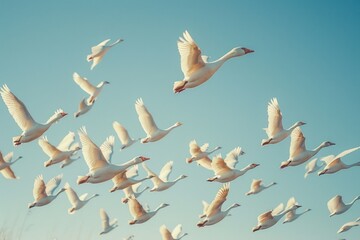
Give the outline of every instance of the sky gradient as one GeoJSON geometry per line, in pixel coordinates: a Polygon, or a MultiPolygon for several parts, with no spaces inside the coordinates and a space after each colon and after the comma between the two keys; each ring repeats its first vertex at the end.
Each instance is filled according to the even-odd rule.
{"type": "MultiPolygon", "coordinates": [[[[115,240],[134,234],[136,239],[161,239],[159,228],[164,223],[172,230],[180,222],[189,235],[183,239],[245,239],[249,240],[358,239],[360,228],[355,228],[339,235],[335,233],[343,224],[360,217],[360,202],[356,203],[351,210],[341,215],[330,218],[326,205],[329,199],[340,193],[347,203],[360,194],[360,168],[354,168],[331,175],[303,177],[305,164],[280,170],[280,163],[288,159],[290,138],[276,145],[260,147],[261,140],[267,136],[262,128],[267,126],[267,102],[277,96],[283,115],[283,126],[288,127],[298,120],[308,123],[302,127],[308,149],[313,149],[324,141],[332,141],[337,145],[321,150],[317,157],[335,154],[360,145],[359,83],[360,75],[360,3],[356,1],[332,1],[320,2],[308,1],[205,1],[84,1],[34,1],[22,2],[5,0],[0,2],[1,56],[0,85],[7,84],[13,93],[24,102],[35,120],[44,123],[59,107],[70,114],[52,126],[45,134],[51,143],[57,144],[69,131],[77,132],[81,126],[86,126],[90,138],[99,145],[110,135],[116,135],[111,125],[114,120],[121,122],[134,138],[146,136],[137,118],[134,105],[137,98],[141,97],[160,128],[166,128],[179,120],[183,125],[158,142],[146,144],[138,143],[119,153],[120,143],[117,137],[112,162],[119,165],[139,154],[151,158],[147,165],[157,173],[167,161],[175,161],[170,180],[186,173],[187,178],[166,191],[158,193],[145,192],[138,200],[142,203],[148,203],[152,210],[162,203],[171,204],[146,223],[130,226],[126,223],[132,219],[127,206],[121,203],[122,191],[108,193],[113,183],[75,185],[77,176],[86,174],[88,170],[80,152],[81,159],[64,169],[56,165],[44,169],[43,162],[49,158],[42,152],[37,140],[13,148],[11,138],[22,133],[1,100],[0,107],[2,129],[0,137],[2,154],[14,151],[14,155],[24,157],[11,167],[20,179],[12,181],[0,177],[0,231],[5,228],[14,239],[102,239],[115,240]],[[222,184],[205,181],[214,173],[184,161],[189,155],[188,143],[195,138],[200,145],[208,141],[210,148],[221,146],[222,157],[239,145],[247,153],[240,158],[237,168],[242,168],[251,163],[260,163],[258,167],[232,182],[225,208],[236,202],[242,206],[233,210],[230,217],[215,225],[199,229],[196,225],[202,209],[201,200],[211,201],[222,184]],[[200,86],[175,95],[172,90],[173,82],[183,79],[176,41],[187,29],[204,53],[213,61],[234,47],[241,46],[254,49],[255,53],[229,60],[209,81],[200,86]],[[49,205],[28,210],[28,203],[33,201],[32,190],[35,177],[43,173],[45,181],[61,173],[65,174],[61,186],[68,182],[80,194],[85,193],[101,195],[74,215],[68,215],[67,210],[70,206],[65,193],[49,205]],[[271,228],[253,233],[251,229],[257,224],[257,216],[287,201],[293,195],[302,206],[299,213],[309,207],[313,210],[295,221],[284,225],[280,222],[271,228]],[[104,88],[91,111],[75,120],[73,116],[79,103],[86,95],[71,78],[75,71],[95,84],[105,80],[112,83],[104,88]],[[122,37],[125,41],[114,47],[92,71],[86,57],[91,47],[108,38],[115,40],[122,37]],[[119,227],[108,234],[98,237],[101,230],[99,208],[104,208],[110,217],[119,219],[119,227]],[[255,196],[245,196],[253,178],[262,178],[266,184],[274,181],[279,184],[255,196]]],[[[344,158],[345,164],[360,161],[360,150],[344,158]]],[[[140,166],[139,177],[147,175],[140,166]]],[[[142,185],[151,186],[150,180],[142,185]]]]}

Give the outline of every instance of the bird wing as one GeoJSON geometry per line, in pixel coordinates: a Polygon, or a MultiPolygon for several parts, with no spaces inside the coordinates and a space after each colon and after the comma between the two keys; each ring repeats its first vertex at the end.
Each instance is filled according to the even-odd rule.
{"type": "Polygon", "coordinates": [[[272,211],[269,211],[264,213],[260,215],[259,215],[257,219],[259,223],[263,223],[273,218],[272,211]]]}
{"type": "Polygon", "coordinates": [[[126,171],[123,171],[115,175],[112,179],[113,183],[117,185],[118,185],[123,182],[127,179],[126,175],[126,171]]]}
{"type": "Polygon", "coordinates": [[[337,165],[344,166],[346,165],[341,161],[341,159],[339,158],[337,158],[335,159],[328,164],[327,167],[327,168],[331,168],[337,165]]]}
{"type": "Polygon", "coordinates": [[[295,210],[290,210],[292,211],[287,212],[285,216],[286,219],[289,220],[293,219],[295,215],[295,210]]]}
{"type": "Polygon", "coordinates": [[[70,203],[73,205],[77,204],[79,202],[79,198],[75,191],[70,187],[69,183],[66,183],[64,186],[66,194],[70,203]]]}
{"type": "Polygon", "coordinates": [[[285,210],[286,210],[290,209],[292,206],[296,204],[296,199],[293,197],[292,197],[288,200],[285,210]]]}
{"type": "Polygon", "coordinates": [[[345,206],[344,202],[343,204],[342,196],[338,195],[336,195],[336,196],[329,200],[327,204],[328,209],[330,213],[332,213],[337,210],[340,209],[344,208],[345,206]]]}
{"type": "Polygon", "coordinates": [[[230,185],[228,182],[221,187],[216,195],[216,196],[207,209],[207,214],[206,212],[207,217],[209,217],[216,214],[221,211],[221,207],[222,205],[226,200],[229,190],[230,185]]]}
{"type": "Polygon", "coordinates": [[[107,45],[106,44],[111,40],[109,39],[107,39],[103,41],[97,45],[92,47],[91,50],[93,55],[97,55],[98,54],[102,51],[103,47],[107,45]]]}
{"type": "Polygon", "coordinates": [[[360,147],[356,147],[354,148],[353,148],[346,150],[342,152],[336,156],[336,159],[341,158],[347,155],[347,154],[351,154],[350,153],[355,151],[359,149],[360,149],[360,147]]]}
{"type": "Polygon", "coordinates": [[[108,228],[109,228],[109,219],[108,215],[104,209],[102,207],[100,210],[100,217],[102,222],[102,226],[104,230],[108,228]]]}
{"type": "Polygon", "coordinates": [[[88,193],[83,193],[85,194],[83,194],[78,198],[82,201],[85,201],[88,195],[88,193]]]}
{"type": "Polygon", "coordinates": [[[131,214],[134,218],[138,218],[146,214],[147,213],[144,209],[142,205],[137,201],[137,199],[131,197],[128,203],[129,207],[129,210],[131,214]]]}
{"type": "Polygon", "coordinates": [[[90,95],[94,94],[97,88],[88,81],[87,78],[85,78],[81,77],[78,73],[75,72],[73,75],[73,79],[84,91],[90,95]]]}
{"type": "Polygon", "coordinates": [[[43,182],[43,177],[44,176],[40,175],[35,178],[33,192],[33,196],[35,200],[35,201],[39,201],[39,200],[44,198],[48,196],[47,195],[45,191],[46,187],[44,181],[43,182]]]}
{"type": "Polygon", "coordinates": [[[229,168],[233,169],[235,168],[237,163],[238,163],[238,157],[243,153],[240,147],[237,147],[231,151],[226,155],[225,160],[224,160],[226,164],[229,168]]]}
{"type": "Polygon", "coordinates": [[[212,161],[211,163],[211,167],[215,174],[216,175],[220,174],[225,171],[231,171],[231,168],[228,167],[224,160],[221,156],[220,154],[216,156],[215,156],[212,161]]]}
{"type": "Polygon", "coordinates": [[[52,195],[54,194],[54,190],[58,187],[61,182],[62,178],[63,175],[61,174],[49,180],[47,184],[46,185],[46,194],[48,195],[52,195]]]}
{"type": "Polygon", "coordinates": [[[271,214],[273,215],[271,216],[275,216],[279,214],[283,211],[284,207],[284,204],[282,203],[280,204],[279,204],[276,208],[272,210],[271,214]]]}
{"type": "Polygon", "coordinates": [[[100,149],[106,161],[110,163],[111,162],[111,158],[113,153],[113,149],[115,140],[114,136],[110,136],[108,137],[107,137],[103,144],[100,147],[100,149]]]}
{"type": "Polygon", "coordinates": [[[38,142],[40,146],[44,152],[44,153],[50,157],[51,157],[60,153],[59,149],[58,149],[54,146],[48,142],[48,140],[46,136],[44,136],[38,140],[38,142]]]}
{"type": "Polygon", "coordinates": [[[307,163],[305,167],[305,168],[307,172],[310,171],[314,170],[316,166],[317,158],[314,158],[314,159],[307,163]]]}
{"type": "Polygon", "coordinates": [[[7,107],[9,112],[12,116],[15,121],[21,129],[23,131],[30,129],[36,123],[28,111],[26,107],[23,102],[16,97],[10,90],[6,84],[4,84],[0,90],[0,93],[3,99],[3,100],[7,107]]]}
{"type": "Polygon", "coordinates": [[[209,206],[209,202],[208,204],[207,202],[203,200],[202,202],[203,206],[203,213],[206,213],[209,206]]]}
{"type": "Polygon", "coordinates": [[[82,127],[78,132],[80,140],[82,147],[82,152],[86,163],[89,169],[89,171],[92,171],[96,169],[101,168],[107,165],[108,165],[108,163],[103,155],[102,151],[100,149],[97,145],[92,142],[87,133],[85,127],[82,127]]]}
{"type": "Polygon", "coordinates": [[[135,106],[136,111],[138,115],[139,120],[142,126],[142,127],[147,134],[150,135],[156,131],[158,130],[158,128],[150,112],[148,111],[141,98],[137,99],[135,106]]]}
{"type": "Polygon", "coordinates": [[[268,137],[272,137],[283,130],[282,119],[282,114],[278,103],[277,98],[272,98],[270,102],[269,101],[267,110],[268,114],[268,127],[266,130],[268,137]]]}
{"type": "Polygon", "coordinates": [[[168,180],[168,178],[172,170],[173,162],[174,161],[170,161],[164,165],[160,172],[159,177],[163,182],[167,182],[168,180]]]}
{"type": "Polygon", "coordinates": [[[133,166],[126,171],[126,177],[128,178],[132,178],[138,176],[138,164],[137,164],[133,166]]]}
{"type": "Polygon", "coordinates": [[[143,161],[142,165],[144,169],[147,173],[150,177],[150,175],[154,177],[151,178],[151,180],[155,186],[158,186],[164,183],[159,177],[159,176],[149,169],[145,163],[143,161]]]}
{"type": "Polygon", "coordinates": [[[61,141],[58,145],[57,148],[62,151],[65,151],[69,150],[70,147],[73,142],[74,142],[75,138],[75,133],[70,131],[61,141]]]}
{"type": "Polygon", "coordinates": [[[10,163],[12,159],[13,155],[13,152],[9,152],[4,158],[1,151],[0,152],[0,164],[5,162],[10,163]]]}
{"type": "Polygon", "coordinates": [[[260,179],[253,179],[251,186],[251,189],[258,189],[260,187],[262,180],[260,179]]]}
{"type": "Polygon", "coordinates": [[[139,182],[137,183],[132,185],[131,190],[134,192],[138,192],[138,190],[140,186],[142,183],[143,182],[139,182]]]}
{"type": "Polygon", "coordinates": [[[209,145],[210,144],[207,143],[203,144],[200,148],[201,151],[203,152],[207,151],[207,150],[209,146],[209,145]]]}
{"type": "Polygon", "coordinates": [[[129,142],[131,138],[130,137],[128,133],[128,132],[125,127],[118,122],[116,121],[113,122],[113,127],[116,133],[122,144],[125,144],[129,142]]]}
{"type": "Polygon", "coordinates": [[[301,153],[305,151],[306,151],[305,142],[305,138],[300,128],[301,127],[297,127],[292,131],[291,136],[290,153],[290,158],[296,157],[297,156],[301,153]]]}
{"type": "Polygon", "coordinates": [[[182,233],[182,225],[180,224],[178,224],[173,230],[171,234],[174,239],[178,239],[180,236],[181,231],[182,233]]]}
{"type": "Polygon", "coordinates": [[[9,166],[1,170],[0,171],[5,178],[8,179],[15,179],[17,178],[12,169],[9,166]]]}
{"type": "Polygon", "coordinates": [[[162,225],[160,228],[160,232],[163,240],[173,240],[173,239],[172,235],[165,225],[162,225]]]}
{"type": "Polygon", "coordinates": [[[183,37],[179,37],[179,39],[177,42],[178,49],[180,54],[181,62],[181,68],[184,75],[186,77],[190,76],[191,74],[200,68],[202,68],[205,64],[201,56],[201,51],[200,49],[192,38],[188,31],[183,32],[183,37]]]}
{"type": "Polygon", "coordinates": [[[335,158],[335,156],[333,155],[330,155],[326,156],[320,159],[321,161],[325,162],[326,165],[329,165],[335,158]]]}
{"type": "Polygon", "coordinates": [[[198,145],[196,141],[194,140],[192,140],[189,144],[189,151],[192,156],[195,156],[202,152],[200,147],[198,145]]]}

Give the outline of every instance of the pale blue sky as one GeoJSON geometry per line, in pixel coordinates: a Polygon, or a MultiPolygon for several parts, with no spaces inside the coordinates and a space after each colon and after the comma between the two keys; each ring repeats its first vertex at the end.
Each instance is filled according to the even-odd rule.
{"type": "MultiPolygon", "coordinates": [[[[0,227],[12,230],[14,239],[120,239],[131,234],[137,239],[160,239],[159,227],[164,223],[171,229],[180,223],[189,236],[184,239],[245,239],[249,240],[276,239],[357,239],[360,229],[355,228],[341,235],[335,233],[341,225],[360,216],[360,203],[355,204],[351,210],[341,215],[329,218],[326,203],[334,195],[341,194],[347,203],[359,194],[359,167],[327,176],[311,175],[304,181],[304,165],[279,170],[280,163],[288,158],[290,140],[266,147],[260,147],[261,139],[267,135],[261,129],[267,125],[266,103],[273,97],[277,97],[283,114],[283,125],[287,127],[300,120],[308,123],[302,128],[308,149],[316,148],[322,141],[333,141],[337,145],[320,151],[318,158],[360,145],[359,82],[360,44],[360,3],[355,1],[245,1],[89,1],[4,1],[0,2],[1,58],[0,84],[6,84],[27,106],[33,117],[40,122],[45,122],[58,107],[70,113],[45,134],[56,145],[68,131],[76,131],[84,125],[93,141],[100,145],[108,135],[115,135],[111,123],[116,120],[124,124],[134,138],[145,136],[136,115],[134,103],[141,96],[160,127],[165,128],[180,120],[184,125],[176,129],[161,141],[144,145],[137,144],[122,152],[118,151],[120,144],[117,138],[112,162],[122,163],[137,155],[150,156],[148,166],[156,172],[169,160],[174,160],[173,178],[185,173],[189,177],[165,192],[155,193],[145,192],[139,201],[154,208],[163,202],[171,204],[148,222],[131,227],[126,223],[132,218],[127,206],[120,203],[123,192],[108,193],[113,183],[75,185],[77,176],[85,174],[88,170],[83,159],[64,169],[54,166],[45,169],[42,164],[47,158],[36,141],[13,148],[11,138],[21,133],[1,100],[0,108],[2,128],[0,150],[5,154],[10,151],[25,158],[12,167],[21,180],[9,181],[0,176],[0,227]],[[205,182],[213,173],[184,161],[188,154],[188,142],[194,138],[200,143],[210,142],[210,148],[220,145],[223,156],[238,145],[246,152],[236,167],[242,168],[253,161],[262,165],[231,183],[231,189],[225,208],[236,202],[243,206],[232,210],[232,215],[216,225],[200,229],[195,226],[202,209],[201,200],[211,201],[222,184],[205,182]],[[233,47],[242,46],[256,50],[253,54],[230,60],[205,84],[177,95],[172,92],[172,82],[183,79],[176,40],[187,29],[205,54],[215,60],[233,47]],[[33,201],[32,192],[34,178],[42,173],[46,181],[60,173],[64,174],[63,185],[67,180],[78,193],[98,193],[102,195],[73,216],[66,213],[70,206],[65,193],[48,206],[27,210],[27,204],[33,201]],[[257,216],[287,200],[294,195],[303,207],[300,212],[309,207],[313,210],[292,223],[284,225],[280,223],[269,229],[254,233],[250,231],[257,223],[257,216]],[[86,94],[71,80],[74,71],[96,83],[105,80],[112,83],[103,90],[92,111],[77,119],[72,118],[79,102],[86,94]],[[86,57],[91,47],[108,38],[125,38],[124,42],[111,49],[100,64],[91,71],[86,57]],[[119,219],[119,227],[107,235],[98,237],[100,230],[99,208],[105,208],[111,217],[119,219]],[[252,178],[261,178],[266,182],[277,181],[278,185],[258,195],[246,197],[252,178]]],[[[347,163],[359,162],[360,152],[356,152],[343,159],[347,163]]],[[[141,168],[140,177],[146,175],[141,168]]]]}

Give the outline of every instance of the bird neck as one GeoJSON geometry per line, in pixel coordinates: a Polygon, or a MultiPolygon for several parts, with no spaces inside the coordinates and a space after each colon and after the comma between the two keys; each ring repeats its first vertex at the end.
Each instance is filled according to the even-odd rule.
{"type": "Polygon", "coordinates": [[[52,115],[44,125],[44,126],[47,130],[52,124],[60,119],[56,113],[53,115],[52,115]]]}
{"type": "Polygon", "coordinates": [[[135,159],[132,159],[127,162],[119,166],[119,167],[123,168],[123,167],[127,168],[138,163],[135,159]]]}
{"type": "Polygon", "coordinates": [[[244,168],[240,170],[241,174],[244,174],[249,170],[253,168],[249,165],[244,168]]]}
{"type": "Polygon", "coordinates": [[[313,150],[314,155],[318,153],[323,147],[326,147],[322,144],[321,143],[318,147],[313,150]]]}
{"type": "Polygon", "coordinates": [[[93,195],[84,201],[89,201],[94,198],[100,195],[95,194],[93,195]]]}
{"type": "Polygon", "coordinates": [[[360,196],[358,196],[352,200],[348,205],[351,206],[358,200],[360,199],[360,196]]]}
{"type": "Polygon", "coordinates": [[[176,239],[179,240],[185,236],[189,234],[188,233],[184,233],[183,235],[176,239]]]}
{"type": "Polygon", "coordinates": [[[226,216],[231,209],[236,207],[236,205],[232,205],[229,207],[224,211],[225,215],[226,216]]]}
{"type": "Polygon", "coordinates": [[[179,126],[180,125],[175,124],[173,125],[163,131],[169,132],[173,129],[179,126]]]}
{"type": "Polygon", "coordinates": [[[149,187],[145,187],[144,189],[138,192],[140,194],[147,190],[148,188],[149,190],[149,187]]]}
{"type": "Polygon", "coordinates": [[[18,157],[14,160],[10,163],[13,164],[18,161],[18,160],[22,158],[20,155],[19,157],[18,157]]]}
{"type": "Polygon", "coordinates": [[[59,191],[58,192],[54,197],[55,198],[65,190],[63,189],[62,189],[59,191]]]}
{"type": "Polygon", "coordinates": [[[300,216],[310,211],[312,209],[306,209],[305,211],[299,214],[299,216],[300,216]]]}
{"type": "Polygon", "coordinates": [[[358,163],[355,163],[347,165],[345,163],[345,168],[350,168],[356,166],[360,166],[360,162],[356,162],[358,163]]]}
{"type": "Polygon", "coordinates": [[[264,188],[268,188],[276,184],[277,183],[273,182],[269,184],[270,185],[264,186],[264,188]]]}
{"type": "Polygon", "coordinates": [[[161,209],[165,207],[165,205],[161,205],[157,207],[154,211],[154,213],[156,213],[161,209]]]}
{"type": "Polygon", "coordinates": [[[219,149],[221,148],[217,147],[212,150],[207,153],[210,154],[218,150],[219,149]]]}
{"type": "Polygon", "coordinates": [[[216,63],[220,64],[220,66],[225,62],[231,58],[238,56],[233,50],[231,50],[217,60],[214,62],[218,62],[216,63]]]}
{"type": "Polygon", "coordinates": [[[180,176],[174,180],[173,183],[175,183],[182,179],[182,176],[180,176]]]}

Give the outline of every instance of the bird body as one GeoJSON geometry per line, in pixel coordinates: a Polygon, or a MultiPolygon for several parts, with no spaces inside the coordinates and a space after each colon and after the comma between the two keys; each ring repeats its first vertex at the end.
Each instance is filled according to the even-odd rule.
{"type": "Polygon", "coordinates": [[[337,232],[337,233],[341,233],[349,230],[353,227],[358,226],[360,226],[360,218],[357,218],[355,221],[349,222],[343,225],[337,232]]]}
{"type": "Polygon", "coordinates": [[[78,110],[78,111],[74,113],[74,115],[76,118],[82,115],[83,115],[89,111],[90,111],[93,106],[95,102],[95,100],[94,100],[91,102],[89,102],[89,99],[85,98],[79,103],[78,110]]]}
{"type": "Polygon", "coordinates": [[[20,156],[14,160],[12,161],[13,156],[13,152],[8,153],[4,158],[1,151],[0,152],[0,171],[3,176],[7,179],[18,179],[15,174],[11,168],[11,165],[18,161],[18,160],[22,158],[22,156],[20,156]]]}
{"type": "Polygon", "coordinates": [[[154,176],[151,176],[151,175],[141,179],[135,179],[134,177],[138,176],[138,165],[134,165],[130,170],[127,170],[116,175],[112,180],[114,184],[113,188],[109,190],[111,191],[109,192],[113,192],[117,190],[122,190],[133,185],[141,182],[151,178],[154,176]]]}
{"type": "Polygon", "coordinates": [[[128,147],[129,147],[136,142],[140,140],[140,138],[136,139],[132,139],[129,135],[128,131],[127,130],[123,125],[116,121],[113,122],[113,127],[116,133],[122,144],[121,149],[122,150],[128,147]]]}
{"type": "Polygon", "coordinates": [[[330,217],[341,214],[345,212],[350,209],[353,204],[358,200],[360,199],[360,196],[355,197],[350,203],[346,204],[343,202],[342,197],[343,196],[337,195],[336,195],[328,201],[327,206],[330,213],[330,217]]]}
{"type": "Polygon", "coordinates": [[[117,219],[114,219],[111,223],[109,220],[108,214],[106,212],[102,207],[100,210],[100,216],[102,223],[102,232],[100,232],[100,236],[101,235],[105,234],[109,232],[119,226],[117,224],[117,219]]]}
{"type": "MultiPolygon", "coordinates": [[[[306,209],[304,212],[300,213],[296,213],[296,209],[293,209],[285,214],[285,219],[282,224],[291,222],[295,220],[307,212],[311,211],[311,209],[306,209]]],[[[286,207],[285,210],[287,210],[293,207],[293,205],[299,205],[296,201],[294,197],[293,197],[289,199],[286,207]]]]}
{"type": "Polygon", "coordinates": [[[116,40],[114,43],[108,45],[108,42],[111,40],[109,39],[108,39],[91,48],[91,55],[90,53],[87,57],[87,61],[90,62],[92,61],[91,70],[100,62],[105,55],[112,47],[121,42],[125,40],[121,39],[116,40]]]}
{"type": "Polygon", "coordinates": [[[143,183],[141,182],[138,183],[133,185],[132,185],[122,190],[124,191],[125,197],[121,199],[122,202],[126,204],[129,200],[131,196],[137,198],[145,191],[151,187],[148,187],[148,186],[141,190],[138,190],[140,185],[143,183]]]}
{"type": "Polygon", "coordinates": [[[157,208],[153,211],[146,211],[140,203],[132,196],[129,201],[128,203],[129,209],[130,212],[133,217],[133,220],[129,221],[130,226],[131,225],[135,224],[139,224],[143,223],[147,221],[156,215],[159,210],[165,207],[169,206],[169,204],[164,203],[162,204],[157,208]]]}
{"type": "Polygon", "coordinates": [[[245,194],[247,195],[256,194],[272,186],[278,184],[275,182],[273,182],[266,186],[265,187],[262,183],[262,180],[260,179],[253,179],[251,186],[251,187],[250,191],[245,194]]]}
{"type": "Polygon", "coordinates": [[[212,150],[211,151],[207,151],[209,144],[207,143],[203,144],[201,147],[197,144],[195,140],[192,140],[189,144],[189,149],[191,156],[191,157],[186,159],[186,162],[189,163],[195,161],[201,166],[209,170],[212,170],[211,165],[211,161],[209,157],[210,154],[222,148],[220,146],[216,147],[212,150]]]}
{"type": "Polygon", "coordinates": [[[81,77],[77,72],[73,73],[73,79],[77,85],[78,84],[88,95],[89,93],[89,97],[85,103],[80,103],[80,107],[78,107],[83,109],[82,115],[86,109],[86,112],[90,110],[90,105],[92,106],[94,102],[97,98],[102,90],[102,88],[107,84],[111,84],[107,81],[102,81],[96,86],[92,85],[87,79],[88,78],[81,77]]]}
{"type": "Polygon", "coordinates": [[[95,194],[88,198],[88,194],[86,193],[78,197],[77,193],[70,187],[69,183],[66,183],[64,186],[68,199],[72,206],[72,207],[68,209],[68,213],[70,214],[74,214],[75,212],[76,211],[80,209],[84,206],[92,199],[100,195],[96,194],[95,194]]]}

